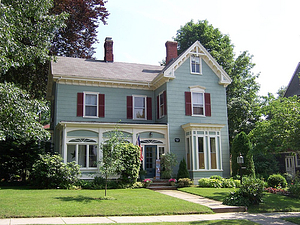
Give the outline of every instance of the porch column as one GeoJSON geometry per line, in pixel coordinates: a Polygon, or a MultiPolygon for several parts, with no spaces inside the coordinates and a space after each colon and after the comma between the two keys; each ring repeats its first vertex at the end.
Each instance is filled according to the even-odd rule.
{"type": "Polygon", "coordinates": [[[67,163],[67,142],[66,144],[67,140],[67,134],[66,123],[63,127],[63,136],[62,140],[63,138],[62,143],[63,141],[62,146],[62,150],[63,162],[66,163],[67,163]]]}

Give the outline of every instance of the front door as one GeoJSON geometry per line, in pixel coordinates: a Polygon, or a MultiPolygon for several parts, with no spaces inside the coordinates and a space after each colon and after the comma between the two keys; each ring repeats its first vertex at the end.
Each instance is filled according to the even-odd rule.
{"type": "Polygon", "coordinates": [[[286,172],[289,174],[294,175],[295,173],[295,169],[294,156],[286,156],[285,158],[286,172]]]}
{"type": "Polygon", "coordinates": [[[146,176],[147,178],[151,178],[155,177],[155,167],[157,155],[157,146],[148,145],[149,146],[145,145],[147,146],[144,146],[145,152],[145,168],[147,172],[146,176]]]}

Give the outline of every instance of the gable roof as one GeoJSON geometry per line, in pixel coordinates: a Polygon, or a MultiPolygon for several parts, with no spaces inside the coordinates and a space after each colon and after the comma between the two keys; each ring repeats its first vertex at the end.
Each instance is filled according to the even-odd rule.
{"type": "Polygon", "coordinates": [[[227,87],[232,81],[228,74],[225,71],[210,54],[199,41],[196,41],[196,42],[180,55],[166,66],[162,72],[164,77],[168,77],[168,78],[172,79],[176,78],[174,73],[178,67],[188,59],[192,55],[199,55],[214,72],[219,78],[219,83],[220,85],[224,85],[224,87],[227,87]]]}
{"type": "Polygon", "coordinates": [[[284,95],[284,97],[290,97],[295,95],[299,96],[300,94],[300,81],[298,75],[299,77],[300,69],[300,62],[299,62],[293,75],[287,87],[286,91],[284,95]]]}

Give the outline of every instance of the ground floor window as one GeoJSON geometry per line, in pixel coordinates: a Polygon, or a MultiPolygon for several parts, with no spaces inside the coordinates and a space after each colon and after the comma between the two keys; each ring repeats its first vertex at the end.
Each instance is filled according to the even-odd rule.
{"type": "Polygon", "coordinates": [[[72,144],[68,145],[67,146],[67,162],[71,162],[74,161],[83,168],[93,168],[97,167],[97,152],[98,146],[93,144],[72,144]]]}
{"type": "Polygon", "coordinates": [[[222,170],[221,157],[221,144],[220,131],[215,131],[197,130],[193,131],[194,130],[186,132],[186,145],[187,167],[190,170],[222,170]]]}

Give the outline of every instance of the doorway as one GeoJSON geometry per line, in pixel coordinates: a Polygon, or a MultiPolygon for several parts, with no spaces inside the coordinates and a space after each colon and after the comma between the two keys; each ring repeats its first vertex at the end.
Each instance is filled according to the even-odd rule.
{"type": "Polygon", "coordinates": [[[156,167],[157,151],[157,146],[151,145],[146,145],[145,147],[144,145],[145,153],[145,168],[147,172],[146,177],[147,178],[151,178],[155,177],[155,172],[156,170],[155,165],[156,167]]]}

